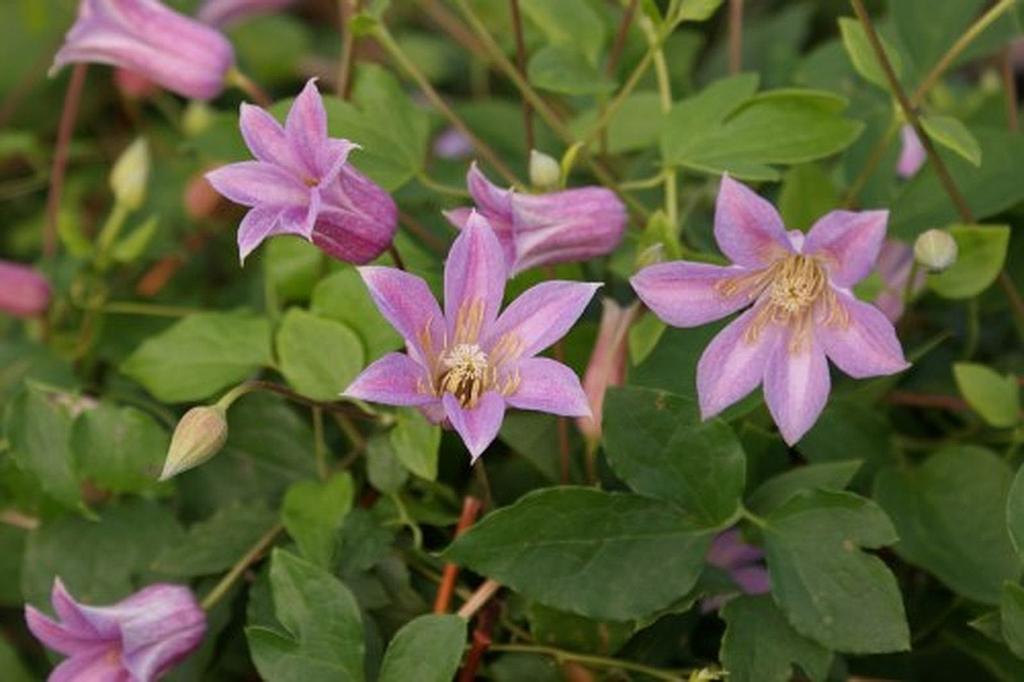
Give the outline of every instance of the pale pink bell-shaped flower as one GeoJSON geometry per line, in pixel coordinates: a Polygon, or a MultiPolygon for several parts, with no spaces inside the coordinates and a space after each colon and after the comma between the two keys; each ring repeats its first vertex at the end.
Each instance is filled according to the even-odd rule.
{"type": "Polygon", "coordinates": [[[455,160],[467,158],[472,154],[473,150],[472,142],[460,131],[453,127],[449,127],[441,132],[435,139],[433,143],[433,152],[437,157],[448,160],[455,160]]]}
{"type": "Polygon", "coordinates": [[[583,312],[600,284],[565,281],[546,281],[527,290],[499,315],[507,278],[505,258],[495,234],[482,216],[473,212],[449,251],[444,274],[444,312],[438,305],[425,282],[417,276],[389,267],[366,267],[358,268],[380,312],[406,340],[407,354],[390,353],[366,368],[346,390],[344,396],[378,403],[419,407],[433,422],[447,421],[459,433],[475,461],[497,436],[507,407],[540,411],[570,417],[588,416],[591,412],[579,380],[570,368],[552,359],[534,356],[565,335],[583,312]]]}
{"type": "Polygon", "coordinates": [[[897,174],[906,179],[913,177],[927,161],[927,154],[921,140],[912,126],[905,124],[901,130],[901,140],[902,144],[900,153],[897,163],[897,174]]]}
{"type": "MultiPolygon", "coordinates": [[[[907,283],[913,268],[914,256],[913,247],[894,239],[887,239],[880,250],[875,269],[882,282],[882,288],[872,303],[883,312],[888,319],[894,323],[900,319],[904,311],[904,297],[907,292],[907,283]]],[[[910,293],[915,295],[925,287],[928,273],[923,269],[918,269],[910,293]]]]}
{"type": "Polygon", "coordinates": [[[123,97],[134,100],[150,98],[159,92],[159,88],[155,83],[144,76],[128,69],[120,68],[114,69],[114,79],[116,87],[123,97]]]}
{"type": "MultiPolygon", "coordinates": [[[[511,277],[529,268],[566,262],[583,261],[611,253],[621,241],[627,220],[626,209],[614,192],[602,187],[584,187],[542,194],[528,194],[500,188],[489,181],[474,163],[467,176],[467,186],[479,212],[492,226],[502,247],[511,277]]],[[[457,227],[464,228],[470,212],[469,207],[447,211],[446,216],[457,227]]]]}
{"type": "Polygon", "coordinates": [[[281,10],[294,3],[296,0],[205,0],[197,14],[199,20],[209,25],[221,28],[226,27],[251,17],[272,13],[281,10]]]}
{"type": "Polygon", "coordinates": [[[283,128],[266,110],[245,103],[241,105],[240,126],[243,137],[256,160],[231,164],[207,173],[206,177],[215,189],[233,202],[251,207],[239,226],[238,241],[240,257],[243,261],[263,240],[273,235],[290,234],[306,238],[333,258],[359,264],[373,260],[389,247],[397,228],[397,207],[389,194],[347,163],[348,154],[358,146],[348,140],[328,137],[326,112],[313,78],[294,101],[283,128]]]}
{"type": "MultiPolygon", "coordinates": [[[[771,588],[769,573],[763,562],[764,554],[758,547],[744,542],[739,529],[733,528],[721,533],[715,537],[706,557],[708,563],[726,572],[738,588],[742,594],[755,595],[767,593],[771,588]]],[[[717,610],[734,595],[722,594],[703,599],[700,606],[705,613],[717,610]]]]}
{"type": "Polygon", "coordinates": [[[47,310],[51,297],[51,287],[46,278],[33,268],[17,263],[0,260],[0,312],[17,317],[28,318],[40,315],[47,310]]]}
{"type": "Polygon", "coordinates": [[[892,324],[879,309],[855,299],[850,289],[872,271],[886,233],[887,211],[832,211],[818,220],[806,235],[798,231],[787,232],[776,208],[743,185],[724,175],[717,201],[714,232],[719,248],[734,264],[726,266],[681,261],[658,264],[641,270],[630,281],[643,302],[666,323],[680,327],[698,326],[750,307],[721,331],[705,350],[697,366],[697,390],[702,418],[710,419],[763,383],[767,406],[786,443],[795,444],[816,421],[831,391],[827,358],[848,375],[858,378],[892,374],[909,367],[892,324]]]}
{"type": "Polygon", "coordinates": [[[64,44],[56,55],[53,70],[70,63],[87,62],[108,64],[132,71],[175,93],[194,99],[206,100],[214,98],[224,89],[226,76],[234,61],[233,48],[226,38],[217,31],[193,19],[177,13],[156,0],[81,0],[77,20],[66,35],[64,44]]]}
{"type": "Polygon", "coordinates": [[[29,630],[46,646],[68,657],[50,673],[49,682],[154,682],[187,657],[201,644],[206,630],[206,615],[189,589],[178,585],[164,584],[151,585],[111,606],[88,606],[75,601],[58,577],[53,584],[51,602],[59,620],[54,621],[32,606],[25,606],[25,616],[29,630]]]}
{"type": "Polygon", "coordinates": [[[603,310],[597,337],[592,353],[583,378],[583,389],[587,396],[591,411],[591,416],[577,419],[577,426],[586,439],[592,443],[599,441],[602,433],[602,421],[604,396],[608,387],[621,385],[625,379],[628,333],[633,320],[635,307],[624,308],[612,299],[606,298],[603,302],[603,310]]]}

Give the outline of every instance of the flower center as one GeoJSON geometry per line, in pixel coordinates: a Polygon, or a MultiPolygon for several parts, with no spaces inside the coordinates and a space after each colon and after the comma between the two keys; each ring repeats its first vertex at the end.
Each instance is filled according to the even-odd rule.
{"type": "Polygon", "coordinates": [[[481,394],[490,382],[487,380],[493,376],[493,368],[489,365],[487,355],[478,345],[461,343],[454,346],[441,357],[441,364],[444,370],[439,379],[438,384],[439,391],[450,393],[455,396],[463,407],[471,407],[475,405],[481,394]]]}
{"type": "Polygon", "coordinates": [[[789,316],[798,314],[808,309],[819,297],[827,286],[826,276],[821,267],[814,259],[804,255],[794,255],[781,260],[775,268],[776,270],[770,284],[768,293],[771,305],[777,307],[778,311],[789,316]]]}

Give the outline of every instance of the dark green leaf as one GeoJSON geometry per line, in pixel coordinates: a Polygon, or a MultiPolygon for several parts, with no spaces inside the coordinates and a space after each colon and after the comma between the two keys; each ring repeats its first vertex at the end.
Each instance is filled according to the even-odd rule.
{"type": "Polygon", "coordinates": [[[338,534],[345,518],[352,506],[355,492],[351,476],[346,472],[340,472],[325,482],[303,481],[295,483],[288,489],[283,502],[282,519],[286,528],[298,545],[304,557],[310,561],[325,568],[331,566],[338,534]]]}
{"type": "Polygon", "coordinates": [[[136,492],[151,488],[156,484],[169,444],[168,433],[151,416],[135,408],[129,407],[118,408],[105,402],[95,408],[84,412],[74,421],[71,432],[71,449],[74,454],[80,476],[94,482],[99,488],[115,492],[136,492]]]}
{"type": "Polygon", "coordinates": [[[418,410],[406,408],[396,411],[396,425],[390,433],[390,440],[394,453],[402,464],[412,473],[428,480],[435,480],[437,476],[438,452],[441,439],[440,428],[427,420],[418,410]]]}
{"type": "Polygon", "coordinates": [[[607,655],[614,654],[630,638],[637,628],[637,624],[629,621],[625,622],[602,621],[556,610],[538,603],[530,603],[526,615],[529,620],[531,633],[539,643],[569,650],[607,655]]]}
{"type": "Polygon", "coordinates": [[[67,507],[72,508],[80,505],[80,492],[69,442],[71,422],[66,409],[57,403],[55,396],[47,393],[40,387],[29,383],[9,404],[6,410],[4,431],[9,441],[12,455],[19,468],[36,478],[45,492],[67,507]]]}
{"type": "Polygon", "coordinates": [[[463,618],[453,615],[425,615],[412,620],[400,629],[388,646],[381,667],[379,682],[449,682],[454,678],[463,654],[466,637],[467,623],[463,618]]]}
{"type": "Polygon", "coordinates": [[[747,506],[753,511],[759,514],[766,514],[779,507],[800,491],[818,489],[841,490],[848,485],[862,464],[860,460],[852,460],[832,463],[818,464],[811,464],[794,468],[770,479],[757,488],[747,502],[747,506]]]}
{"type": "Polygon", "coordinates": [[[1000,617],[1002,637],[1013,653],[1020,658],[1024,659],[1024,589],[1018,584],[1008,581],[1003,587],[1000,606],[1000,617]]]}
{"type": "Polygon", "coordinates": [[[252,546],[277,523],[277,514],[263,505],[233,503],[221,509],[210,518],[192,525],[180,541],[164,549],[153,561],[151,567],[155,571],[173,576],[188,577],[208,575],[225,571],[238,561],[252,546]]]}

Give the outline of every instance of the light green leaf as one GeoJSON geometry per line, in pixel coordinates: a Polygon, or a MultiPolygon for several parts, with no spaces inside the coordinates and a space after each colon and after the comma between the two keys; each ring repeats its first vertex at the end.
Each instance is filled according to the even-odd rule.
{"type": "Polygon", "coordinates": [[[596,64],[600,50],[605,38],[605,27],[600,15],[596,13],[586,0],[561,0],[554,2],[547,0],[521,0],[520,4],[524,16],[542,32],[550,44],[564,46],[579,50],[592,64],[596,64]]]}
{"type": "Polygon", "coordinates": [[[399,630],[388,646],[381,667],[378,682],[450,682],[457,672],[465,646],[467,623],[463,618],[454,615],[432,614],[418,617],[409,622],[399,630]]]}
{"type": "Polygon", "coordinates": [[[1024,658],[1024,587],[1012,582],[1006,582],[1003,587],[1000,605],[1000,614],[1001,631],[1003,639],[1012,652],[1019,658],[1024,658]]]}
{"type": "MultiPolygon", "coordinates": [[[[882,67],[870,43],[863,27],[858,20],[850,17],[840,17],[838,21],[843,46],[856,71],[864,78],[870,82],[888,92],[890,87],[882,67]]],[[[879,36],[884,51],[898,79],[902,77],[902,61],[898,52],[883,38],[879,36]]]]}
{"type": "Polygon", "coordinates": [[[682,0],[679,11],[679,19],[686,21],[703,21],[710,18],[721,5],[724,0],[682,0]]]}
{"type": "Polygon", "coordinates": [[[371,362],[387,352],[395,350],[402,346],[403,340],[393,328],[383,317],[373,302],[365,285],[355,268],[347,267],[320,281],[313,291],[310,307],[311,311],[320,317],[336,320],[343,323],[357,334],[363,343],[365,352],[364,357],[371,362]]]}
{"type": "Polygon", "coordinates": [[[189,527],[183,539],[166,548],[153,559],[150,568],[164,574],[180,577],[191,577],[214,574],[227,570],[234,564],[263,536],[277,523],[277,514],[262,504],[242,504],[233,502],[220,509],[212,516],[189,527]]]}
{"type": "Polygon", "coordinates": [[[111,252],[112,259],[120,263],[133,263],[141,257],[155,236],[159,225],[158,217],[154,215],[149,218],[129,234],[115,244],[111,252]]]}
{"type": "Polygon", "coordinates": [[[339,531],[347,514],[351,510],[355,494],[352,478],[347,472],[341,472],[324,482],[312,481],[302,481],[295,483],[288,489],[283,502],[281,517],[288,532],[296,542],[305,558],[326,569],[331,565],[339,531]]]}
{"type": "Polygon", "coordinates": [[[897,541],[896,531],[883,511],[872,502],[849,493],[826,491],[801,492],[769,515],[763,532],[774,597],[797,632],[834,650],[852,653],[876,653],[906,650],[909,646],[909,633],[899,588],[893,575],[881,560],[860,550],[878,548],[897,541]]]}
{"type": "Polygon", "coordinates": [[[358,605],[347,587],[327,571],[284,550],[275,549],[272,556],[270,574],[275,614],[287,632],[283,633],[261,626],[248,626],[246,633],[254,663],[261,676],[269,682],[292,682],[320,680],[335,680],[339,682],[363,682],[364,632],[358,605]]]}
{"type": "Polygon", "coordinates": [[[647,358],[657,345],[668,326],[654,315],[644,315],[630,327],[628,343],[629,347],[630,359],[633,365],[639,365],[647,358]]]}
{"type": "Polygon", "coordinates": [[[8,403],[5,415],[4,431],[10,445],[11,454],[18,467],[35,478],[46,493],[68,508],[78,507],[81,503],[79,486],[73,457],[70,447],[70,435],[71,421],[66,409],[57,403],[54,397],[35,384],[28,384],[8,403]]]}
{"type": "Polygon", "coordinates": [[[303,301],[309,298],[319,278],[324,259],[323,253],[312,243],[292,235],[288,235],[268,240],[263,247],[263,256],[262,263],[265,274],[274,290],[281,301],[303,301]]]}
{"type": "Polygon", "coordinates": [[[607,461],[619,477],[638,493],[668,501],[678,506],[696,524],[711,528],[727,522],[738,509],[745,481],[745,457],[741,446],[728,424],[720,419],[701,421],[695,401],[658,390],[639,388],[610,388],[605,398],[603,431],[607,461]]]}
{"type": "Polygon", "coordinates": [[[93,409],[87,410],[77,417],[71,429],[71,446],[80,476],[93,482],[102,489],[121,493],[143,491],[156,485],[169,444],[169,437],[165,429],[147,414],[133,407],[118,408],[106,402],[93,409]]]}
{"type": "Polygon", "coordinates": [[[147,339],[122,364],[122,371],[140,383],[162,402],[182,402],[202,400],[227,387],[240,382],[249,377],[261,367],[271,365],[269,324],[265,319],[244,313],[195,313],[184,318],[163,332],[147,339]]]}
{"type": "Polygon", "coordinates": [[[948,232],[953,236],[958,248],[957,260],[946,270],[940,273],[928,275],[928,284],[937,293],[945,298],[958,299],[968,298],[978,295],[995,281],[1004,264],[1009,243],[1010,231],[1008,226],[955,225],[948,228],[948,232]]]}
{"type": "Polygon", "coordinates": [[[801,491],[818,489],[841,490],[848,485],[862,464],[861,460],[852,460],[821,464],[810,464],[793,468],[766,481],[753,492],[747,502],[747,507],[758,514],[766,514],[777,508],[801,491]]]}
{"type": "Polygon", "coordinates": [[[912,468],[887,468],[878,473],[875,484],[875,498],[891,517],[901,539],[894,549],[902,558],[929,571],[956,592],[976,601],[998,604],[1002,582],[1020,575],[1020,567],[1008,534],[1005,515],[1012,474],[1004,462],[987,450],[972,446],[950,446],[929,457],[922,465],[912,468]]]}
{"type": "Polygon", "coordinates": [[[693,155],[693,150],[698,148],[702,137],[719,127],[726,117],[735,111],[757,92],[760,77],[755,73],[745,73],[714,81],[697,94],[675,104],[664,122],[660,145],[662,156],[666,164],[678,163],[693,155]]]}
{"type": "Polygon", "coordinates": [[[833,209],[838,207],[839,199],[836,189],[829,176],[819,164],[805,164],[793,167],[784,174],[778,204],[779,211],[787,229],[807,230],[820,218],[833,209]]]}
{"type": "Polygon", "coordinates": [[[440,446],[441,436],[440,428],[427,420],[417,409],[403,408],[396,411],[396,424],[390,433],[390,442],[395,454],[403,465],[412,473],[427,480],[435,480],[437,476],[438,450],[440,446]]]}
{"type": "Polygon", "coordinates": [[[1020,390],[1015,375],[1009,374],[1004,376],[983,365],[972,363],[954,363],[953,374],[960,392],[973,410],[992,426],[1003,428],[1012,427],[1020,421],[1021,408],[1020,401],[1020,390]]]}
{"type": "Polygon", "coordinates": [[[607,493],[589,488],[561,487],[536,490],[512,505],[490,513],[457,540],[444,552],[444,559],[470,567],[477,572],[493,578],[530,598],[555,608],[598,619],[625,620],[648,615],[685,595],[697,581],[712,534],[695,526],[666,503],[634,495],[607,493]]]}
{"type": "MultiPolygon", "coordinates": [[[[665,116],[661,109],[659,93],[651,91],[638,91],[627,96],[620,107],[611,117],[607,125],[605,135],[608,152],[615,154],[631,151],[639,151],[655,145],[658,141],[665,116]]],[[[600,109],[594,108],[574,119],[571,126],[574,133],[580,137],[596,122],[600,109]]],[[[600,143],[600,139],[594,141],[591,146],[596,149],[600,143]]]]}
{"type": "Polygon", "coordinates": [[[282,374],[297,391],[313,399],[328,401],[335,400],[356,377],[363,367],[363,347],[358,337],[342,323],[319,317],[304,310],[293,308],[286,313],[276,336],[276,343],[282,374]]]}
{"type": "Polygon", "coordinates": [[[398,492],[408,479],[409,473],[405,466],[399,461],[395,453],[388,435],[377,434],[367,440],[366,451],[366,460],[367,474],[370,484],[378,490],[386,494],[394,494],[398,492]]]}
{"type": "Polygon", "coordinates": [[[953,117],[937,115],[922,115],[921,122],[926,132],[931,139],[955,152],[975,166],[980,166],[982,162],[982,151],[976,139],[963,123],[953,117]]]}
{"type": "Polygon", "coordinates": [[[832,658],[831,652],[816,642],[801,635],[792,628],[768,595],[756,596],[742,596],[729,602],[723,607],[721,614],[726,623],[726,631],[721,644],[720,658],[731,682],[789,682],[793,677],[793,666],[798,666],[812,682],[819,682],[826,678],[832,658]]]}
{"type": "Polygon", "coordinates": [[[527,71],[528,79],[534,86],[552,92],[569,95],[592,95],[612,92],[616,89],[616,84],[574,48],[557,45],[548,45],[535,52],[530,59],[527,71]]]}

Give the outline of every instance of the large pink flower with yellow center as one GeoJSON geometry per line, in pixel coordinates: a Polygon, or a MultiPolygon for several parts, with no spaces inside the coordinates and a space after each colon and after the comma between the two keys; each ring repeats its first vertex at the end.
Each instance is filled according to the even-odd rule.
{"type": "Polygon", "coordinates": [[[643,302],[666,323],[681,327],[699,326],[750,306],[711,341],[698,363],[697,388],[702,418],[711,418],[763,383],[766,403],[787,444],[796,443],[814,423],[827,402],[830,386],[827,358],[848,375],[858,378],[892,374],[908,367],[891,322],[878,309],[855,298],[850,289],[872,271],[885,237],[887,211],[834,211],[821,218],[807,234],[786,230],[776,208],[743,185],[724,175],[716,207],[714,234],[720,249],[732,262],[731,267],[679,261],[649,266],[630,280],[643,302]]]}
{"type": "Polygon", "coordinates": [[[358,268],[380,312],[405,339],[408,353],[389,353],[369,366],[345,391],[345,396],[386,404],[419,407],[434,423],[446,421],[459,433],[475,461],[498,434],[507,406],[573,417],[590,416],[590,408],[578,377],[563,363],[536,355],[565,335],[585,309],[600,284],[565,281],[546,281],[527,290],[499,315],[508,272],[503,249],[486,219],[474,211],[452,246],[444,270],[444,313],[422,278],[393,268],[369,266],[358,268]]]}

